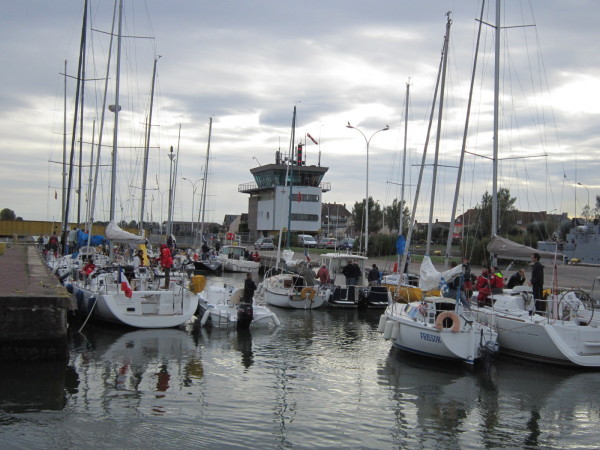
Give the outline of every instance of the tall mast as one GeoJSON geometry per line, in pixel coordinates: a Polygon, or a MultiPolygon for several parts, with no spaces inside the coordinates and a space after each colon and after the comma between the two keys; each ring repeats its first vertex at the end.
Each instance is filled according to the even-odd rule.
{"type": "Polygon", "coordinates": [[[112,48],[116,18],[117,4],[117,0],[115,0],[113,11],[113,15],[111,28],[110,39],[108,54],[108,59],[104,87],[104,91],[99,130],[98,147],[96,158],[96,164],[94,177],[93,190],[91,197],[90,213],[88,219],[89,223],[88,230],[91,237],[92,225],[94,220],[96,197],[97,183],[100,164],[100,158],[102,151],[102,147],[103,131],[104,127],[109,78],[111,62],[112,48]]]}
{"type": "MultiPolygon", "coordinates": [[[[85,74],[86,52],[86,33],[83,33],[82,38],[82,56],[80,64],[81,64],[81,91],[80,89],[81,101],[79,127],[80,128],[79,137],[79,158],[78,179],[77,200],[78,198],[77,211],[77,225],[81,224],[81,210],[82,188],[83,153],[83,125],[84,109],[85,87],[85,74]]],[[[87,0],[85,2],[87,11],[87,0]]]]}
{"type": "Polygon", "coordinates": [[[67,133],[67,60],[65,60],[64,65],[64,96],[63,119],[63,157],[62,180],[62,194],[61,217],[61,223],[65,224],[66,199],[67,165],[67,158],[66,151],[67,139],[66,141],[67,133]]]}
{"type": "Polygon", "coordinates": [[[155,58],[154,61],[151,92],[150,108],[147,126],[146,143],[145,149],[143,170],[142,189],[141,199],[140,218],[139,227],[140,235],[143,235],[143,230],[145,206],[145,201],[147,182],[147,176],[149,152],[150,140],[152,121],[153,104],[156,72],[157,62],[158,58],[155,58]]]}
{"type": "Polygon", "coordinates": [[[72,184],[74,158],[76,133],[77,127],[77,119],[79,104],[80,89],[82,77],[81,74],[82,70],[83,58],[85,43],[85,37],[87,26],[87,0],[84,2],[84,11],[82,29],[77,80],[75,109],[74,114],[73,130],[71,142],[71,149],[69,167],[68,183],[66,197],[66,202],[62,227],[63,227],[62,234],[63,235],[61,252],[65,252],[67,242],[68,224],[70,204],[70,195],[72,184]]]}
{"type": "MultiPolygon", "coordinates": [[[[406,160],[407,148],[408,115],[409,96],[410,84],[410,78],[406,85],[405,113],[404,139],[403,154],[403,163],[401,185],[401,195],[399,209],[399,226],[398,235],[399,237],[403,236],[404,207],[405,185],[406,160]]],[[[400,255],[398,253],[397,258],[398,266],[400,263],[400,255]]]]}
{"type": "Polygon", "coordinates": [[[291,135],[290,144],[290,175],[289,192],[288,215],[287,245],[291,249],[291,221],[292,199],[293,177],[293,165],[294,161],[295,139],[296,115],[296,106],[294,106],[293,115],[291,135]]]}
{"type": "Polygon", "coordinates": [[[427,237],[426,250],[425,254],[429,256],[432,236],[434,203],[436,187],[439,155],[439,150],[441,139],[441,133],[444,97],[445,83],[447,67],[448,53],[448,46],[450,35],[451,20],[449,11],[447,14],[446,34],[444,44],[444,51],[441,86],[440,91],[440,101],[438,113],[438,117],[436,141],[436,145],[434,157],[433,174],[431,189],[431,197],[427,237]]]}
{"type": "MultiPolygon", "coordinates": [[[[466,146],[469,124],[470,114],[477,64],[481,33],[483,22],[483,16],[485,4],[485,0],[483,0],[482,5],[479,22],[479,26],[476,45],[469,95],[467,109],[465,125],[463,136],[460,160],[458,170],[454,197],[447,240],[444,264],[444,269],[445,271],[448,267],[454,231],[454,223],[455,221],[461,182],[464,159],[466,151],[466,146]]],[[[463,224],[463,231],[464,229],[464,222],[463,224]]]]}
{"type": "Polygon", "coordinates": [[[495,46],[495,60],[494,83],[494,108],[493,131],[493,177],[492,200],[492,236],[497,236],[498,220],[498,207],[497,186],[498,152],[498,140],[499,118],[499,81],[500,59],[500,19],[501,7],[500,0],[496,0],[495,46]]]}
{"type": "Polygon", "coordinates": [[[121,55],[122,25],[123,1],[119,0],[119,17],[118,26],[117,49],[115,89],[115,103],[113,106],[113,111],[115,116],[114,121],[113,140],[111,186],[110,209],[110,221],[115,221],[116,192],[116,184],[117,180],[116,176],[117,172],[118,136],[119,114],[121,108],[119,103],[120,87],[120,71],[121,55]]]}
{"type": "MultiPolygon", "coordinates": [[[[123,1],[119,0],[119,18],[118,27],[117,48],[116,71],[115,83],[116,87],[115,92],[115,102],[112,109],[115,116],[114,119],[113,142],[111,169],[111,184],[110,207],[110,220],[111,222],[115,221],[116,192],[117,186],[116,184],[118,143],[118,134],[119,114],[121,107],[119,102],[120,88],[120,71],[121,55],[122,25],[123,1]]],[[[114,250],[111,244],[109,250],[109,257],[112,262],[114,255],[114,250]]]]}
{"type": "MultiPolygon", "coordinates": [[[[438,72],[430,116],[424,147],[417,184],[411,215],[405,246],[405,248],[402,259],[401,268],[404,268],[406,264],[408,256],[408,250],[410,247],[416,214],[417,207],[423,175],[427,154],[432,124],[435,111],[435,103],[436,105],[444,57],[444,53],[442,51],[438,72]]],[[[401,277],[400,276],[399,281],[400,283],[401,277]]],[[[444,39],[444,45],[445,43],[445,37],[444,39]]]]}
{"type": "Polygon", "coordinates": [[[202,186],[202,205],[201,212],[200,235],[201,240],[204,232],[204,225],[206,205],[207,186],[208,170],[209,158],[210,152],[210,148],[212,129],[212,116],[209,119],[209,128],[207,148],[206,155],[206,159],[204,171],[204,176],[202,186]]]}

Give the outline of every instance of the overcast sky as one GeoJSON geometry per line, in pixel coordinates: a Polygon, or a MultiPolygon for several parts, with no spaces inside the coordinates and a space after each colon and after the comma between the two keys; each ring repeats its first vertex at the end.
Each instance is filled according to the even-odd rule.
{"type": "MultiPolygon", "coordinates": [[[[310,133],[320,144],[307,143],[307,163],[330,167],[323,181],[331,183],[331,191],[324,194],[324,202],[352,205],[366,196],[366,142],[356,130],[345,128],[348,121],[368,137],[389,123],[390,130],[372,137],[369,155],[369,195],[386,206],[400,196],[406,93],[406,84],[410,79],[405,200],[412,206],[438,70],[448,11],[452,22],[441,138],[434,220],[449,221],[466,113],[480,3],[474,0],[373,1],[193,1],[125,0],[122,62],[117,219],[138,220],[145,118],[148,114],[153,60],[158,56],[145,219],[165,220],[169,172],[169,147],[179,148],[175,220],[192,220],[192,191],[195,187],[194,208],[198,210],[208,136],[209,117],[213,117],[207,219],[221,222],[224,215],[246,213],[248,196],[238,192],[238,185],[253,181],[249,168],[273,162],[276,149],[289,150],[293,107],[297,108],[297,142],[310,133]]],[[[521,210],[577,213],[598,194],[598,175],[600,92],[600,54],[595,50],[599,37],[600,6],[597,1],[508,0],[501,15],[505,26],[536,25],[532,27],[507,28],[502,32],[501,113],[499,185],[509,187],[521,210]]],[[[0,29],[2,64],[0,140],[2,151],[0,205],[29,220],[60,220],[63,144],[64,63],[68,59],[67,74],[76,77],[84,0],[3,2],[0,29]]],[[[484,27],[478,66],[461,191],[459,213],[474,206],[491,184],[493,36],[489,26],[484,27]]],[[[113,5],[110,0],[92,1],[88,36],[83,140],[84,188],[87,183],[92,138],[97,143],[113,5]]],[[[96,220],[108,220],[109,165],[114,115],[106,115],[96,220]]],[[[433,125],[418,213],[419,220],[427,220],[437,124],[433,125]]],[[[71,153],[75,83],[72,77],[67,82],[67,156],[71,153]]],[[[109,105],[114,103],[114,70],[109,77],[109,105]]],[[[491,10],[484,13],[484,22],[493,23],[496,3],[491,1],[491,10]]],[[[72,202],[70,216],[75,219],[77,208],[72,202]]]]}

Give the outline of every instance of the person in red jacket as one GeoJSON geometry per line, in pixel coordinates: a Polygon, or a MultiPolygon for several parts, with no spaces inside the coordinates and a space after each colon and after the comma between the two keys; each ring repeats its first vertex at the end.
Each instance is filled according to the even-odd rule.
{"type": "Polygon", "coordinates": [[[483,306],[488,303],[489,305],[488,298],[491,293],[490,280],[489,281],[490,269],[488,268],[484,268],[481,275],[478,278],[476,283],[475,288],[478,292],[477,301],[479,306],[483,306]]]}
{"type": "Polygon", "coordinates": [[[496,265],[495,267],[494,265],[493,270],[490,274],[490,285],[492,293],[497,294],[502,294],[504,285],[504,280],[503,275],[496,265]]]}
{"type": "Polygon", "coordinates": [[[173,264],[173,260],[172,256],[171,251],[167,244],[161,244],[161,251],[159,259],[160,265],[164,272],[165,276],[165,285],[162,289],[169,289],[170,283],[170,271],[173,264]]]}

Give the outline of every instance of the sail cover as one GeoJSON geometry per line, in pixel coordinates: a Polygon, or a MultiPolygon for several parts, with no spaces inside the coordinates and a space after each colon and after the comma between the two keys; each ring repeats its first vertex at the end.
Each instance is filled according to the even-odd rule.
{"type": "Polygon", "coordinates": [[[435,268],[429,256],[426,255],[421,263],[419,281],[419,288],[424,291],[426,291],[439,288],[442,281],[449,282],[461,274],[463,269],[462,265],[459,265],[449,270],[442,272],[438,272],[435,268]]]}
{"type": "Polygon", "coordinates": [[[518,260],[530,260],[531,255],[534,253],[538,253],[541,259],[563,259],[563,255],[552,252],[542,251],[520,244],[499,236],[493,236],[487,247],[488,251],[492,254],[494,254],[501,258],[504,258],[518,260]]]}
{"type": "Polygon", "coordinates": [[[106,227],[106,235],[107,239],[114,243],[138,244],[145,242],[145,237],[136,235],[123,230],[112,220],[106,227]]]}

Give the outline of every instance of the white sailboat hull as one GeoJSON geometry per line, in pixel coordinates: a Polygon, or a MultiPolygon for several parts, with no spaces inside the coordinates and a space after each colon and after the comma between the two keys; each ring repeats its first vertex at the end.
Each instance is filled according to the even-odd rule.
{"type": "MultiPolygon", "coordinates": [[[[238,318],[238,304],[240,300],[242,289],[236,289],[232,286],[219,286],[211,285],[198,295],[199,300],[198,304],[201,321],[201,325],[210,325],[217,328],[228,328],[236,325],[238,318]]],[[[253,307],[253,318],[250,324],[251,328],[279,326],[280,322],[275,314],[265,306],[259,305],[254,302],[253,307]]]]}
{"type": "Polygon", "coordinates": [[[168,328],[181,326],[190,320],[196,311],[198,304],[197,296],[180,285],[172,283],[170,289],[148,290],[133,290],[129,298],[118,283],[106,283],[110,277],[102,277],[103,283],[86,284],[77,282],[72,283],[70,289],[80,312],[86,315],[93,314],[93,318],[106,322],[138,328],[168,328]]]}
{"type": "Polygon", "coordinates": [[[523,303],[522,297],[508,294],[494,295],[495,303],[493,308],[488,306],[480,307],[473,306],[477,319],[483,322],[491,322],[497,328],[500,351],[506,354],[530,360],[561,365],[584,367],[600,367],[600,322],[594,319],[587,325],[581,324],[588,322],[588,318],[572,316],[568,320],[552,319],[536,314],[531,315],[523,303]]]}
{"type": "Polygon", "coordinates": [[[472,365],[476,360],[483,356],[487,344],[495,345],[497,338],[497,333],[490,327],[468,319],[465,312],[458,314],[454,313],[448,314],[452,324],[451,328],[436,327],[435,313],[429,308],[426,312],[423,308],[421,302],[413,302],[408,304],[394,303],[387,307],[380,324],[380,332],[384,332],[384,337],[391,340],[394,346],[403,350],[429,357],[459,361],[472,365]]]}
{"type": "Polygon", "coordinates": [[[286,274],[272,276],[264,280],[258,287],[256,294],[259,298],[263,299],[266,304],[283,308],[294,309],[314,309],[323,307],[326,303],[332,292],[328,289],[321,289],[316,286],[312,287],[302,286],[294,286],[293,283],[287,283],[295,276],[286,274]]]}

